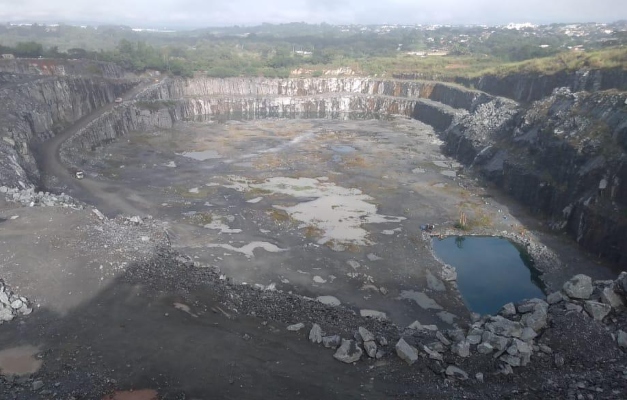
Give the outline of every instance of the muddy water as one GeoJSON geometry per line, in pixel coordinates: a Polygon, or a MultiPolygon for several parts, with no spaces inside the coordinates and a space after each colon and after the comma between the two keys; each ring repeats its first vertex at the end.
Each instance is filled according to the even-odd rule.
{"type": "MultiPolygon", "coordinates": [[[[79,163],[107,191],[121,196],[146,213],[167,221],[173,246],[203,264],[216,266],[235,281],[299,293],[309,297],[332,296],[343,305],[357,310],[368,310],[369,315],[384,315],[401,324],[409,324],[417,320],[425,324],[450,325],[438,314],[445,310],[460,316],[467,312],[455,289],[432,292],[426,286],[426,270],[433,270],[436,275],[441,266],[431,255],[429,243],[422,238],[420,226],[427,223],[444,226],[457,217],[462,206],[472,219],[473,209],[481,210],[484,219],[494,218],[495,228],[507,230],[496,210],[487,210],[483,200],[473,194],[478,188],[453,174],[460,165],[441,154],[439,141],[431,128],[417,121],[400,117],[386,120],[286,120],[228,121],[220,123],[192,122],[179,124],[173,129],[131,134],[126,140],[110,144],[101,152],[87,152],[79,163]],[[424,308],[414,299],[401,296],[402,291],[423,293],[442,308],[424,308]]],[[[115,202],[95,204],[106,211],[115,212],[115,202]]]]}
{"type": "Polygon", "coordinates": [[[40,352],[38,348],[30,345],[27,345],[18,347],[6,349],[0,351],[0,373],[5,376],[12,375],[27,375],[32,374],[38,371],[42,364],[42,360],[37,358],[36,354],[40,352]]]}

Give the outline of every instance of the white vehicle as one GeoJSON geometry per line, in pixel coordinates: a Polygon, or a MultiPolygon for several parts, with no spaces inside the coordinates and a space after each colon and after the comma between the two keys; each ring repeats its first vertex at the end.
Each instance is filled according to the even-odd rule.
{"type": "Polygon", "coordinates": [[[82,171],[76,171],[75,173],[75,177],[78,179],[83,179],[84,177],[84,172],[82,171]]]}
{"type": "Polygon", "coordinates": [[[119,97],[115,99],[115,103],[122,103],[123,101],[123,99],[119,97]]]}

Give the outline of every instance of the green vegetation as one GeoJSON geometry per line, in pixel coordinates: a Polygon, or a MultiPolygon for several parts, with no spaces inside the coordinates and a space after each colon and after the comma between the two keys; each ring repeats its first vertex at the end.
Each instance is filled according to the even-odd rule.
{"type": "MultiPolygon", "coordinates": [[[[357,73],[390,78],[400,74],[423,79],[454,80],[458,78],[471,78],[488,73],[499,75],[521,72],[550,73],[565,69],[626,67],[626,40],[627,23],[619,22],[611,25],[580,24],[574,28],[570,25],[553,25],[519,30],[500,27],[462,26],[435,26],[431,27],[355,25],[339,26],[296,23],[276,25],[264,24],[254,27],[230,27],[171,32],[136,31],[124,26],[78,27],[66,25],[50,27],[41,25],[23,26],[0,25],[0,51],[20,57],[39,57],[85,59],[115,62],[132,71],[159,70],[177,75],[190,76],[195,73],[221,78],[239,76],[289,77],[293,70],[299,69],[299,75],[323,76],[324,71],[348,67],[357,73]],[[573,29],[586,34],[571,35],[573,29]]],[[[102,73],[94,69],[93,74],[102,73]]]]}

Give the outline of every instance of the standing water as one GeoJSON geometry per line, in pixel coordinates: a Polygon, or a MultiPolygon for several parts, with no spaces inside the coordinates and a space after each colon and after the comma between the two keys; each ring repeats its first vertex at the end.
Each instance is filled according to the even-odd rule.
{"type": "Polygon", "coordinates": [[[505,304],[531,298],[544,298],[544,294],[541,288],[542,284],[538,277],[539,273],[534,269],[527,253],[519,249],[507,239],[495,237],[459,237],[450,237],[440,240],[434,238],[433,245],[435,253],[440,260],[456,268],[458,276],[457,283],[461,294],[467,306],[471,311],[481,314],[494,314],[505,304]]]}

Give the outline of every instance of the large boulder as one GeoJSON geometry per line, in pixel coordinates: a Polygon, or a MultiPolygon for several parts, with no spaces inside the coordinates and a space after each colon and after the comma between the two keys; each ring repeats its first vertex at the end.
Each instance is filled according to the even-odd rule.
{"type": "Polygon", "coordinates": [[[355,341],[343,339],[341,346],[337,350],[333,357],[339,361],[346,363],[352,363],[358,361],[361,357],[364,351],[359,347],[355,341]]]}
{"type": "Polygon", "coordinates": [[[506,349],[509,342],[508,338],[498,335],[488,331],[484,331],[482,338],[482,343],[486,343],[498,351],[501,351],[506,349]]]}
{"type": "Polygon", "coordinates": [[[518,322],[512,321],[501,316],[493,316],[490,320],[491,322],[486,323],[485,326],[486,329],[491,332],[498,335],[508,337],[521,337],[523,326],[518,322]]]}
{"type": "Polygon", "coordinates": [[[445,372],[447,376],[454,377],[459,379],[464,380],[468,379],[468,374],[464,371],[456,366],[450,365],[446,368],[445,372]]]}
{"type": "Polygon", "coordinates": [[[417,361],[418,357],[418,352],[415,348],[409,345],[402,337],[395,346],[396,352],[398,356],[408,364],[411,365],[417,361]]]}
{"type": "Polygon", "coordinates": [[[589,276],[582,274],[578,274],[572,278],[563,285],[563,290],[570,298],[577,299],[589,299],[592,294],[593,290],[592,280],[589,276]]]}

